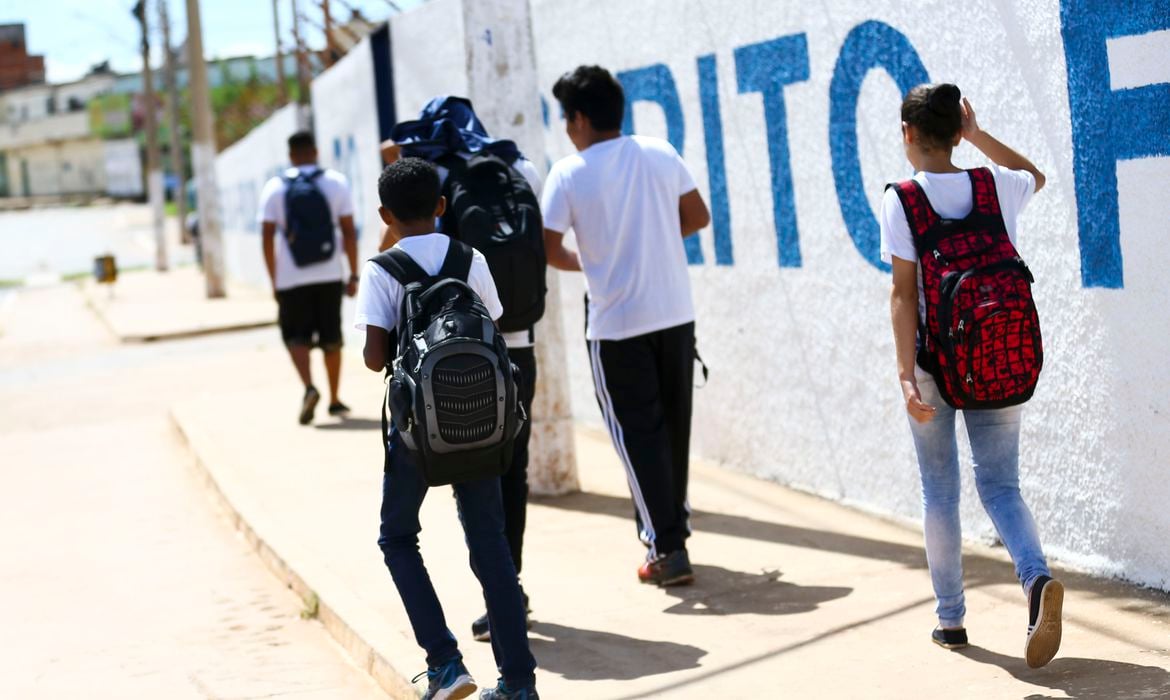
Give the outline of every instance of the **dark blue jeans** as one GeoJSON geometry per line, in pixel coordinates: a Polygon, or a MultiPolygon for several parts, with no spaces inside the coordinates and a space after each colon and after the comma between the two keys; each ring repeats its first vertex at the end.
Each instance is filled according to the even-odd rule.
{"type": "MultiPolygon", "coordinates": [[[[510,688],[526,688],[534,683],[535,662],[528,645],[525,611],[516,572],[504,533],[504,518],[499,477],[454,484],[453,489],[470,556],[471,567],[480,582],[489,618],[492,648],[499,672],[510,688]]],[[[394,429],[387,451],[383,490],[379,544],[411,623],[417,643],[426,651],[428,667],[436,667],[461,656],[456,639],[446,624],[444,614],[419,551],[418,535],[421,530],[418,514],[429,487],[398,433],[394,429]]]]}

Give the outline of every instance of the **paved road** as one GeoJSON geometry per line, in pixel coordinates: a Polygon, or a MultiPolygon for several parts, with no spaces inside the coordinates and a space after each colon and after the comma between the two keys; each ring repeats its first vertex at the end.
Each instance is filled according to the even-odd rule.
{"type": "MultiPolygon", "coordinates": [[[[0,280],[19,281],[31,275],[57,274],[64,275],[91,271],[94,256],[110,253],[115,255],[122,268],[154,265],[155,249],[148,206],[138,204],[117,204],[82,207],[62,207],[0,212],[0,280]]],[[[172,217],[167,220],[170,259],[173,264],[191,263],[194,258],[192,246],[178,246],[178,224],[172,217]]]]}
{"type": "MultiPolygon", "coordinates": [[[[191,372],[191,368],[213,367],[222,355],[272,343],[272,330],[156,345],[118,346],[82,305],[81,296],[72,286],[20,291],[0,320],[0,547],[0,597],[4,602],[4,653],[0,655],[0,698],[226,698],[291,697],[321,700],[384,698],[367,675],[351,664],[317,622],[300,619],[300,601],[281,584],[238,537],[198,482],[165,411],[177,397],[216,389],[205,379],[216,372],[191,372]]],[[[292,372],[281,365],[271,372],[292,372]]]]}

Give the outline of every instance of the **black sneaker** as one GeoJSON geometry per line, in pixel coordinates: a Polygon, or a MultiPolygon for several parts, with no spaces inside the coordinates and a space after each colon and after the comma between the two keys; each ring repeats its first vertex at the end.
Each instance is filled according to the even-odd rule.
{"type": "MultiPolygon", "coordinates": [[[[471,628],[473,637],[476,641],[487,642],[491,641],[490,624],[486,613],[473,622],[471,628]]],[[[529,598],[522,588],[521,591],[526,613],[526,627],[532,630],[532,622],[529,615],[531,611],[529,604],[529,598]]]]}
{"type": "Polygon", "coordinates": [[[350,414],[350,408],[346,405],[339,401],[329,405],[328,410],[328,414],[331,416],[342,416],[350,414]]]}
{"type": "Polygon", "coordinates": [[[638,568],[638,577],[641,582],[661,586],[690,585],[694,580],[694,573],[690,563],[688,553],[684,548],[675,551],[649,558],[638,568]]]}
{"type": "Polygon", "coordinates": [[[1054,657],[1059,649],[1062,636],[1062,611],[1064,588],[1060,582],[1042,574],[1033,583],[1029,597],[1029,622],[1025,650],[1025,656],[1028,666],[1032,668],[1039,668],[1049,663],[1054,657]]]}
{"type": "Polygon", "coordinates": [[[540,700],[534,685],[525,688],[515,689],[509,689],[502,679],[495,688],[482,690],[480,696],[480,700],[540,700]]]}
{"type": "Polygon", "coordinates": [[[968,646],[968,638],[965,628],[955,628],[951,629],[935,628],[932,632],[931,636],[932,642],[946,649],[954,650],[964,648],[968,646]]]}
{"type": "Polygon", "coordinates": [[[302,425],[307,425],[312,421],[315,409],[320,399],[320,395],[317,389],[311,385],[306,388],[302,402],[301,411],[299,417],[299,423],[302,425]]]}
{"type": "Polygon", "coordinates": [[[412,683],[416,682],[425,675],[428,680],[428,688],[422,697],[423,700],[452,700],[465,698],[474,693],[477,687],[461,658],[456,658],[438,667],[430,668],[414,677],[412,683]]]}

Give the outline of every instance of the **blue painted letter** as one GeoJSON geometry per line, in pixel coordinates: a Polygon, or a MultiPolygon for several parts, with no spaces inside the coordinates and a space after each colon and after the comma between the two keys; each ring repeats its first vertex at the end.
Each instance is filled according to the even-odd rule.
{"type": "MultiPolygon", "coordinates": [[[[626,104],[622,127],[622,132],[628,135],[634,133],[633,114],[633,104],[638,101],[646,101],[656,103],[663,109],[667,128],[667,139],[679,154],[683,155],[685,140],[685,125],[682,113],[681,104],[673,77],[668,67],[663,64],[655,64],[642,68],[618,73],[616,77],[622,84],[625,94],[626,104]]],[[[688,264],[701,265],[704,261],[698,234],[687,237],[684,241],[688,264]]]]}
{"type": "Polygon", "coordinates": [[[1061,26],[1067,65],[1080,248],[1082,285],[1086,287],[1122,288],[1124,283],[1120,233],[1116,160],[1170,155],[1170,84],[1163,83],[1115,91],[1111,89],[1106,39],[1170,28],[1170,1],[1150,0],[1143,2],[1108,0],[1061,0],[1061,26]]]}
{"type": "Polygon", "coordinates": [[[891,267],[880,260],[880,237],[879,226],[866,196],[859,157],[857,134],[857,105],[862,84],[870,69],[881,68],[892,77],[903,95],[916,85],[929,82],[929,77],[916,51],[904,35],[888,25],[877,21],[867,21],[857,26],[847,35],[835,66],[830,88],[829,143],[840,210],[853,243],[864,259],[879,269],[889,271],[891,267]]]}
{"type": "Polygon", "coordinates": [[[699,79],[700,100],[702,109],[708,177],[711,202],[711,211],[716,261],[717,265],[734,265],[733,247],[730,232],[730,217],[726,175],[721,113],[719,101],[716,57],[712,53],[701,57],[697,60],[699,79]]]}
{"type": "Polygon", "coordinates": [[[809,76],[809,62],[806,34],[796,34],[738,48],[734,50],[739,93],[761,92],[763,98],[773,194],[773,210],[778,246],[778,258],[780,267],[801,267],[801,258],[786,123],[786,112],[783,91],[785,85],[807,80],[809,76]]]}

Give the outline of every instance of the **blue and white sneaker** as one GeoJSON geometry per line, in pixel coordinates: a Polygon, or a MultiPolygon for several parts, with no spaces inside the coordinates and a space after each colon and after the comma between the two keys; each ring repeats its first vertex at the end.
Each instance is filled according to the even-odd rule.
{"type": "Polygon", "coordinates": [[[437,668],[429,668],[412,679],[412,683],[417,681],[425,674],[428,680],[428,688],[422,700],[455,700],[467,697],[474,693],[477,687],[469,672],[463,663],[461,658],[456,658],[437,668]]]}
{"type": "Polygon", "coordinates": [[[540,700],[534,685],[515,690],[510,690],[501,678],[496,687],[491,689],[484,689],[480,695],[480,700],[540,700]]]}

